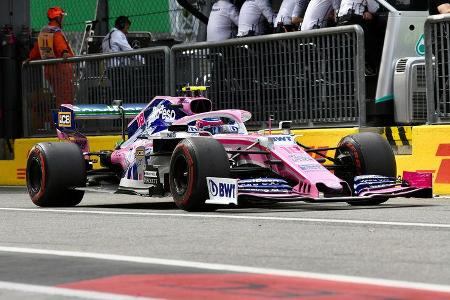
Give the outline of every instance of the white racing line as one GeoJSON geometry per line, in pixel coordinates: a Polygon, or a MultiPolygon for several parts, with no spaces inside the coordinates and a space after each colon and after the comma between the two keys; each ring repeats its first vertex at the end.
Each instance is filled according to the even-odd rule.
{"type": "MultiPolygon", "coordinates": [[[[156,298],[150,298],[136,297],[107,293],[100,292],[86,291],[64,288],[45,286],[26,284],[10,282],[0,281],[0,290],[7,290],[14,291],[22,293],[37,294],[42,294],[55,297],[55,299],[61,299],[58,297],[65,297],[86,299],[105,300],[152,300],[156,298]]],[[[29,295],[31,299],[34,297],[29,295]]]]}
{"type": "Polygon", "coordinates": [[[229,219],[246,220],[286,221],[295,222],[314,223],[337,224],[348,224],[371,225],[392,226],[409,227],[442,228],[450,228],[450,224],[434,223],[402,222],[380,221],[357,220],[345,219],[331,219],[309,218],[279,217],[255,216],[240,215],[238,216],[233,215],[215,214],[177,213],[163,213],[141,212],[104,211],[98,210],[84,210],[62,209],[29,208],[0,208],[0,211],[36,212],[44,212],[72,214],[112,215],[129,216],[145,216],[166,217],[189,218],[229,219]]]}
{"type": "MultiPolygon", "coordinates": [[[[0,252],[43,255],[53,256],[104,260],[143,264],[170,266],[199,269],[204,271],[208,270],[228,272],[246,273],[275,276],[280,276],[331,281],[346,283],[374,285],[378,286],[426,291],[450,293],[450,286],[424,283],[412,282],[371,278],[329,274],[307,272],[253,267],[234,265],[220,264],[168,259],[110,254],[70,251],[29,248],[11,247],[0,246],[0,252]]],[[[12,289],[19,290],[23,287],[25,290],[39,292],[39,286],[23,285],[11,286],[15,283],[4,283],[0,282],[0,289],[12,289]]],[[[56,293],[58,288],[48,287],[50,293],[55,289],[56,293]]],[[[62,289],[60,290],[68,293],[70,289],[62,289]]],[[[97,297],[102,297],[101,292],[97,297]]],[[[103,299],[105,298],[92,298],[94,299],[103,299]]],[[[92,294],[93,297],[98,295],[92,294]]]]}

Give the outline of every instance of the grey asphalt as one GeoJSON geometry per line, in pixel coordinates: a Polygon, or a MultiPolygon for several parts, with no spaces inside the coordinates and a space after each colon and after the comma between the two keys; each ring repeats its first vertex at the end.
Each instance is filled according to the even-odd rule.
{"type": "MultiPolygon", "coordinates": [[[[79,206],[70,209],[78,213],[72,212],[37,210],[23,188],[0,188],[0,246],[102,253],[204,262],[366,277],[450,285],[450,228],[414,226],[415,225],[334,223],[320,220],[352,220],[415,223],[450,224],[450,199],[393,199],[382,205],[366,207],[352,207],[345,204],[282,204],[244,209],[224,208],[202,215],[221,216],[242,216],[242,219],[193,217],[179,217],[190,214],[177,209],[169,198],[156,199],[133,196],[98,193],[87,193],[79,206]],[[167,215],[114,215],[107,212],[158,213],[167,215]],[[280,219],[256,219],[259,217],[275,217],[280,219]],[[82,213],[100,211],[106,214],[82,213]],[[4,210],[5,208],[33,210],[4,210]],[[249,215],[254,219],[244,219],[249,215]]],[[[73,258],[58,258],[32,254],[0,253],[0,281],[50,285],[123,272],[139,274],[149,272],[156,273],[193,272],[182,268],[156,266],[141,266],[137,264],[110,262],[73,258]],[[50,267],[52,271],[51,275],[44,273],[50,267]]]]}

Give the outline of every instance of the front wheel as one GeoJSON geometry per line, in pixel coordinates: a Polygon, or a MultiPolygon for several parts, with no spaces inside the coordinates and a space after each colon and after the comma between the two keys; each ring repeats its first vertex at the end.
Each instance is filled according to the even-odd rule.
{"type": "MultiPolygon", "coordinates": [[[[336,160],[341,163],[342,169],[334,171],[336,176],[344,180],[353,188],[354,182],[354,177],[360,175],[377,175],[391,177],[396,177],[397,172],[396,165],[395,156],[388,142],[379,134],[368,132],[345,136],[339,143],[335,156],[336,160]]],[[[388,200],[388,198],[378,198],[364,201],[348,202],[352,205],[378,205],[388,200]]]]}
{"type": "Polygon", "coordinates": [[[86,180],[86,164],[80,149],[77,145],[71,143],[57,142],[37,143],[30,151],[27,159],[26,178],[28,192],[33,203],[38,206],[45,207],[67,207],[74,206],[80,203],[84,195],[84,191],[76,190],[73,188],[85,186],[86,180]]]}
{"type": "Polygon", "coordinates": [[[176,147],[171,158],[169,179],[171,192],[176,205],[183,210],[192,211],[206,210],[209,208],[204,204],[208,197],[207,177],[213,177],[230,178],[230,166],[227,153],[222,145],[216,139],[205,137],[193,137],[182,140],[176,147]]]}

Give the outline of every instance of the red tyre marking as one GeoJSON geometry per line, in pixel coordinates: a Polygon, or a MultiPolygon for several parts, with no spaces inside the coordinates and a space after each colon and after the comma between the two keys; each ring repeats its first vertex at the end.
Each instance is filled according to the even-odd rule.
{"type": "Polygon", "coordinates": [[[194,180],[194,175],[195,171],[193,166],[194,164],[193,160],[188,148],[185,144],[180,144],[180,148],[188,164],[188,181],[187,190],[183,197],[181,201],[183,205],[187,205],[188,201],[191,196],[193,192],[194,180]]]}
{"type": "Polygon", "coordinates": [[[360,157],[358,152],[354,145],[351,143],[347,142],[343,144],[345,145],[344,146],[349,148],[353,156],[354,157],[356,170],[358,175],[361,175],[362,173],[362,165],[360,157]]]}
{"type": "Polygon", "coordinates": [[[40,161],[41,169],[41,174],[42,174],[41,178],[41,182],[39,192],[32,196],[32,202],[35,203],[39,201],[39,200],[45,192],[46,186],[46,177],[45,164],[45,160],[43,154],[38,147],[34,147],[30,152],[30,156],[34,152],[38,157],[40,161]]]}
{"type": "Polygon", "coordinates": [[[426,291],[418,289],[390,287],[373,285],[306,278],[298,278],[278,276],[247,274],[162,274],[158,275],[121,275],[60,285],[60,287],[110,293],[133,296],[150,297],[168,299],[212,299],[216,300],[229,299],[309,299],[332,300],[343,299],[352,300],[373,299],[382,300],[393,299],[397,300],[416,299],[450,299],[450,293],[426,291]]]}

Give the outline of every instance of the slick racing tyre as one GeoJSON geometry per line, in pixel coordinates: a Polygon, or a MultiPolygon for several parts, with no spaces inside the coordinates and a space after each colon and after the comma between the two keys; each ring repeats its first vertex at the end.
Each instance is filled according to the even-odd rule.
{"type": "Polygon", "coordinates": [[[76,144],[61,142],[48,142],[37,144],[30,150],[27,161],[26,176],[27,188],[33,203],[42,207],[65,207],[74,206],[80,203],[84,195],[84,191],[75,190],[74,188],[85,186],[86,180],[86,164],[80,149],[76,144]]]}
{"type": "MultiPolygon", "coordinates": [[[[354,182],[354,177],[360,175],[378,175],[390,177],[396,177],[396,173],[397,175],[395,156],[388,142],[379,134],[368,132],[345,136],[340,142],[334,158],[346,168],[343,170],[336,170],[335,175],[344,180],[353,188],[354,182]]],[[[349,202],[352,205],[376,205],[384,202],[388,200],[387,198],[378,198],[365,201],[349,202]]]]}
{"type": "Polygon", "coordinates": [[[193,137],[182,140],[176,147],[171,158],[169,179],[171,192],[176,205],[180,208],[187,211],[194,211],[209,210],[205,202],[208,198],[207,177],[215,177],[230,178],[230,166],[227,153],[221,144],[216,139],[205,137],[193,137]]]}

